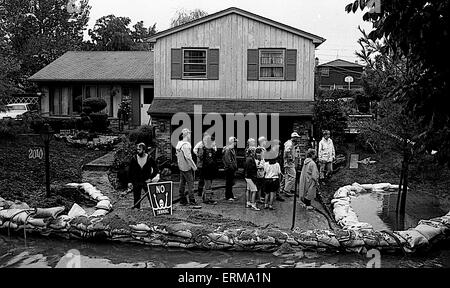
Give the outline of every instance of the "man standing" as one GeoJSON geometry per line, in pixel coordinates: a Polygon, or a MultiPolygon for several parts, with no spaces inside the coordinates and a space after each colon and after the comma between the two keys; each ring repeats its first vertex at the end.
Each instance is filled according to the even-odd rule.
{"type": "Polygon", "coordinates": [[[237,143],[238,139],[233,136],[229,138],[229,145],[224,148],[223,158],[222,158],[224,166],[226,177],[226,183],[225,198],[230,201],[234,201],[236,199],[233,193],[232,188],[235,183],[234,182],[235,173],[237,169],[236,150],[235,150],[237,143]]]}
{"type": "Polygon", "coordinates": [[[295,147],[300,137],[296,131],[291,134],[291,139],[285,142],[284,146],[283,163],[284,169],[284,173],[282,189],[285,196],[292,197],[296,193],[295,189],[296,173],[295,164],[296,166],[296,160],[295,147]]]}
{"type": "Polygon", "coordinates": [[[335,150],[333,142],[330,137],[330,130],[323,130],[323,139],[319,142],[318,155],[320,167],[320,179],[322,182],[325,178],[329,178],[331,175],[332,170],[333,172],[332,164],[335,158],[335,150]]]}
{"type": "Polygon", "coordinates": [[[201,141],[200,141],[194,146],[193,151],[197,158],[197,172],[199,179],[197,191],[198,191],[198,196],[203,196],[203,190],[205,185],[205,181],[203,165],[202,159],[199,156],[199,152],[205,145],[205,139],[209,137],[211,139],[212,147],[210,148],[214,149],[214,152],[217,152],[217,147],[215,142],[212,136],[211,136],[206,132],[205,132],[201,141]]]}
{"type": "Polygon", "coordinates": [[[194,172],[198,169],[192,158],[190,141],[191,131],[185,127],[182,131],[182,135],[183,139],[177,143],[176,150],[177,161],[180,172],[180,188],[179,186],[180,204],[182,205],[186,205],[188,204],[193,206],[197,205],[195,199],[193,190],[194,182],[194,172]],[[185,190],[187,184],[187,196],[185,190]],[[189,197],[189,203],[187,202],[189,197]]]}
{"type": "Polygon", "coordinates": [[[140,209],[141,192],[147,188],[147,183],[155,183],[159,181],[160,177],[156,161],[152,158],[146,153],[147,148],[144,143],[138,143],[137,146],[137,155],[130,160],[128,174],[128,190],[133,192],[134,200],[134,204],[133,208],[140,209]]]}

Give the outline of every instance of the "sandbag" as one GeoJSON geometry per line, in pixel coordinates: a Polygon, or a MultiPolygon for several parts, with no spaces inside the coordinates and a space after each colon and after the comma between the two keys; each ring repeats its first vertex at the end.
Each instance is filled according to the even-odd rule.
{"type": "Polygon", "coordinates": [[[48,222],[48,227],[52,229],[59,230],[68,229],[70,226],[68,222],[70,220],[64,217],[59,217],[55,219],[51,219],[49,223],[48,222]]]}
{"type": "Polygon", "coordinates": [[[26,221],[29,216],[29,213],[27,213],[27,210],[21,209],[6,209],[0,211],[0,218],[4,220],[8,220],[13,222],[17,224],[25,224],[26,221]]]}
{"type": "Polygon", "coordinates": [[[360,184],[362,188],[363,188],[368,191],[374,190],[373,189],[373,184],[360,184]]]}
{"type": "Polygon", "coordinates": [[[106,215],[109,212],[106,210],[102,209],[98,209],[92,213],[89,217],[94,218],[98,217],[102,217],[106,215]]]}
{"type": "Polygon", "coordinates": [[[343,198],[348,197],[348,196],[350,192],[350,188],[348,188],[352,186],[343,186],[345,187],[340,187],[335,193],[333,197],[334,198],[343,198]]]}
{"type": "Polygon", "coordinates": [[[147,232],[152,231],[152,230],[148,225],[141,223],[139,224],[133,225],[129,225],[131,229],[136,230],[134,231],[138,231],[147,232]]]}
{"type": "Polygon", "coordinates": [[[29,205],[23,202],[19,201],[15,201],[14,204],[10,205],[9,209],[30,209],[29,205]]]}
{"type": "Polygon", "coordinates": [[[29,224],[36,227],[46,227],[46,223],[45,223],[44,219],[40,218],[42,219],[35,218],[37,219],[30,217],[27,222],[29,224]]]}
{"type": "Polygon", "coordinates": [[[36,212],[33,215],[34,218],[55,218],[66,209],[65,208],[64,206],[59,206],[61,207],[45,208],[36,208],[36,212]]]}
{"type": "Polygon", "coordinates": [[[109,200],[101,200],[103,201],[99,201],[95,207],[97,208],[95,209],[100,209],[109,210],[107,211],[111,210],[112,206],[109,200]]]}
{"type": "Polygon", "coordinates": [[[420,224],[413,229],[416,230],[421,234],[429,241],[435,237],[441,234],[443,234],[442,233],[441,229],[430,226],[428,225],[420,224]]]}
{"type": "Polygon", "coordinates": [[[385,190],[385,191],[389,189],[391,186],[391,184],[389,183],[376,183],[378,184],[373,184],[373,188],[371,189],[376,190],[385,190]]]}
{"type": "Polygon", "coordinates": [[[358,183],[356,182],[351,185],[351,190],[357,193],[361,193],[365,191],[364,187],[358,183]]]}
{"type": "Polygon", "coordinates": [[[72,207],[68,213],[68,216],[71,218],[75,218],[81,216],[86,216],[87,218],[87,214],[85,210],[77,204],[75,202],[72,207]]]}
{"type": "Polygon", "coordinates": [[[411,230],[403,231],[395,231],[394,234],[398,235],[405,240],[408,248],[413,249],[421,247],[429,244],[427,239],[426,239],[424,235],[413,229],[409,229],[411,230]]]}
{"type": "Polygon", "coordinates": [[[11,229],[17,229],[18,227],[19,226],[15,223],[10,221],[5,221],[0,228],[11,229]]]}

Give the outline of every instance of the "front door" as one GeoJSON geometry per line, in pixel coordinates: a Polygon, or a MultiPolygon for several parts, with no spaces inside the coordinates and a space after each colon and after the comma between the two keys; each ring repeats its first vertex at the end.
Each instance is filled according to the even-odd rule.
{"type": "Polygon", "coordinates": [[[141,125],[149,125],[150,117],[147,112],[154,99],[154,89],[153,85],[141,85],[140,93],[141,113],[141,125]]]}

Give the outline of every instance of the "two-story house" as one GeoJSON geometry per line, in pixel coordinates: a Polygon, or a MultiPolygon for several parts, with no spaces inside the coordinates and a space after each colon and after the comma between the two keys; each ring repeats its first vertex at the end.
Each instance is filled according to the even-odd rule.
{"type": "Polygon", "coordinates": [[[340,59],[337,59],[332,61],[318,65],[316,71],[318,74],[318,84],[319,88],[324,89],[347,89],[362,90],[362,81],[361,77],[364,69],[363,65],[340,59]],[[345,82],[346,77],[350,77],[346,79],[353,80],[350,82],[345,82]]]}
{"type": "Polygon", "coordinates": [[[149,40],[154,43],[154,99],[148,110],[160,138],[167,145],[165,149],[169,153],[171,136],[172,142],[177,140],[182,125],[193,129],[194,142],[200,140],[201,132],[205,132],[216,122],[221,122],[224,131],[214,131],[217,145],[225,145],[229,136],[237,136],[240,140],[238,147],[245,147],[245,140],[250,136],[256,137],[265,136],[269,139],[279,138],[283,142],[287,140],[294,129],[304,136],[306,142],[311,132],[314,101],[314,82],[315,48],[326,40],[324,38],[249,12],[236,8],[230,8],[183,25],[159,32],[149,40]],[[238,113],[246,115],[256,114],[258,130],[250,129],[250,123],[241,121],[227,122],[227,116],[238,113]],[[190,123],[183,123],[175,116],[178,112],[190,116],[190,123]],[[271,123],[267,123],[263,113],[267,113],[271,123]],[[271,118],[270,113],[276,113],[278,120],[271,118]],[[264,123],[270,128],[263,130],[264,123]]]}
{"type": "Polygon", "coordinates": [[[39,83],[41,93],[41,111],[49,117],[77,117],[81,111],[82,100],[91,97],[100,97],[106,99],[108,105],[104,112],[116,118],[118,105],[124,99],[131,99],[134,126],[152,123],[155,127],[160,145],[159,153],[173,159],[173,141],[177,141],[181,126],[188,126],[193,132],[193,143],[201,139],[201,134],[215,125],[214,136],[219,147],[226,145],[228,137],[233,135],[239,138],[239,147],[244,147],[247,138],[265,136],[270,140],[277,138],[284,143],[294,130],[303,135],[305,143],[311,134],[314,99],[315,48],[324,42],[324,38],[249,12],[238,8],[230,8],[155,34],[149,41],[154,42],[154,51],[104,52],[100,51],[68,52],[32,76],[30,80],[39,83]]]}

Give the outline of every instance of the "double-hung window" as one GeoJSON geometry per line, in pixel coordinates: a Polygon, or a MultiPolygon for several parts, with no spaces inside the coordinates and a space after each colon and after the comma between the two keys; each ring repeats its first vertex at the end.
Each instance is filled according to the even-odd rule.
{"type": "Polygon", "coordinates": [[[200,78],[207,78],[207,49],[183,49],[183,59],[182,63],[183,63],[182,67],[183,71],[183,78],[193,79],[200,78]]]}
{"type": "Polygon", "coordinates": [[[285,49],[259,49],[259,70],[260,68],[259,78],[263,80],[284,80],[285,72],[285,49]]]}

